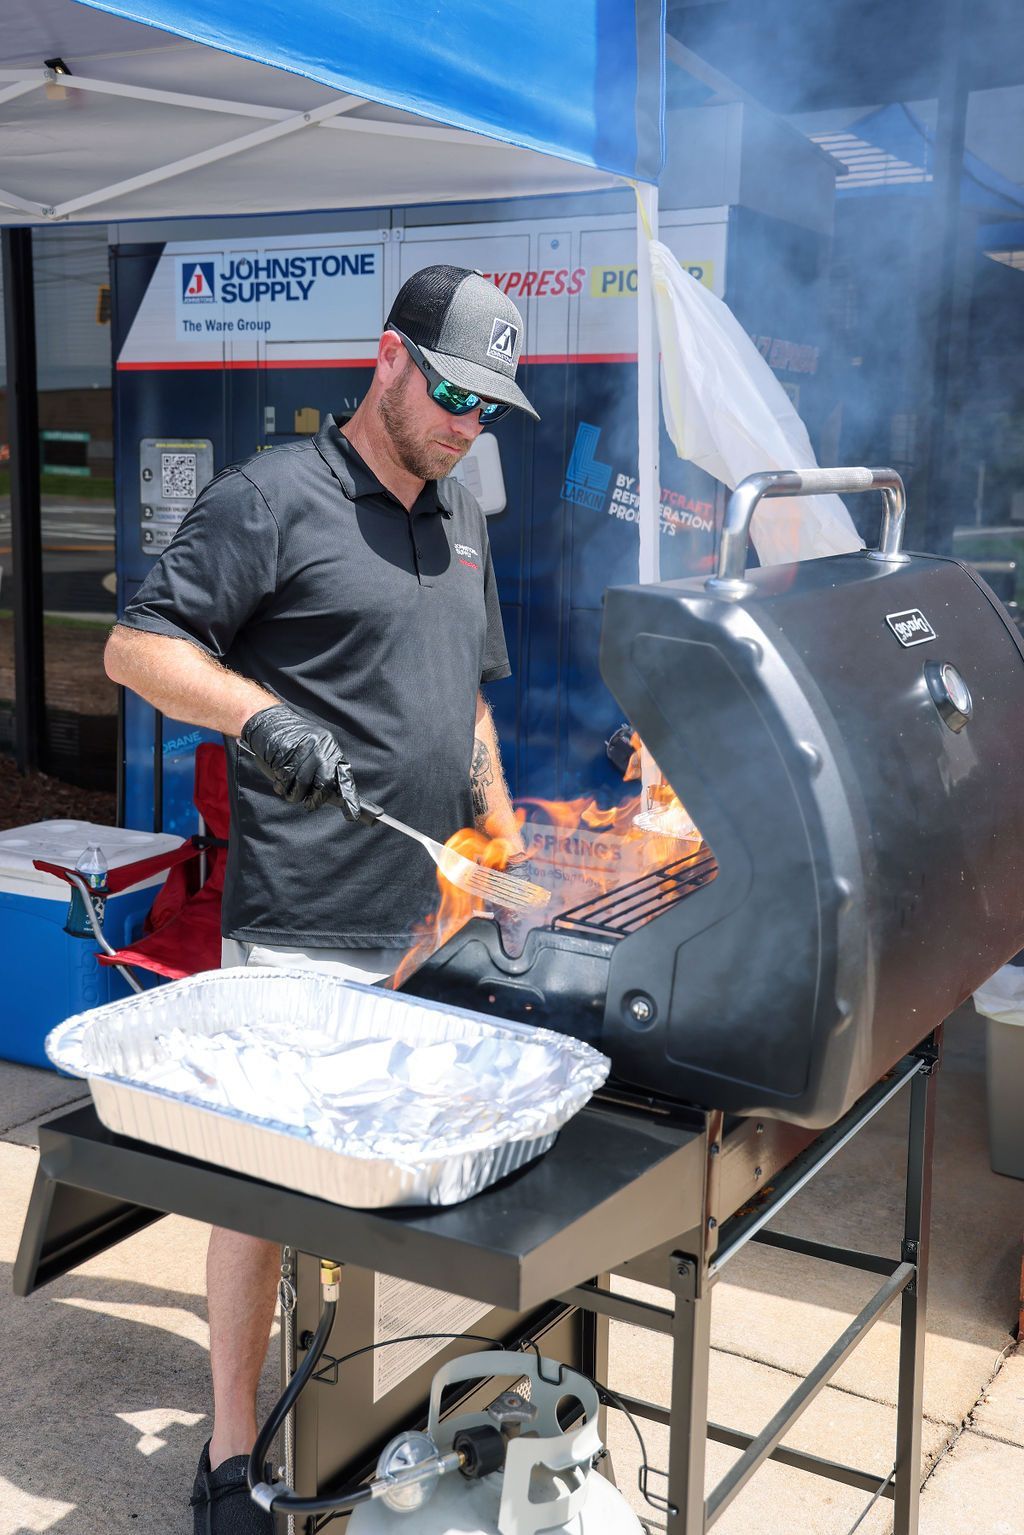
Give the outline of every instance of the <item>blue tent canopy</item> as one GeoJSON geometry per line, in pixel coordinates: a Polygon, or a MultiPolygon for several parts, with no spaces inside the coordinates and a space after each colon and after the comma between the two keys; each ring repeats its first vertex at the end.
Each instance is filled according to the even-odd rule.
{"type": "Polygon", "coordinates": [[[541,0],[358,0],[307,0],[299,7],[285,0],[215,0],[84,0],[94,8],[426,118],[649,183],[657,182],[664,160],[664,0],[576,0],[568,7],[541,0]]]}
{"type": "MultiPolygon", "coordinates": [[[[850,176],[837,182],[837,193],[841,196],[875,195],[882,188],[922,197],[931,196],[936,149],[934,131],[906,104],[894,104],[876,110],[852,123],[844,134],[835,137],[870,145],[881,153],[873,160],[867,160],[862,150],[855,154],[841,144],[832,151],[847,161],[850,176]]],[[[1019,186],[966,149],[963,156],[960,199],[963,206],[987,214],[1019,216],[1024,206],[1019,186]]]]}

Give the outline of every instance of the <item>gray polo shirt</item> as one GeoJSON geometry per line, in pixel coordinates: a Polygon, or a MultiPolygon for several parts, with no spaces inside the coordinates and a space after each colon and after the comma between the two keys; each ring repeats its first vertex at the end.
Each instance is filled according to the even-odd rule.
{"type": "MultiPolygon", "coordinates": [[[[384,487],[329,417],[315,437],[268,450],[221,473],[207,486],[120,620],[128,627],[185,639],[337,733],[364,796],[440,841],[473,822],[470,773],[478,685],[510,675],[484,515],[471,495],[454,479],[428,483],[410,512],[384,487]]],[[[426,853],[390,829],[349,824],[333,805],[311,814],[280,800],[253,761],[228,738],[231,826],[222,918],[224,936],[257,942],[314,947],[403,947],[439,899],[434,866],[426,853]]]]}

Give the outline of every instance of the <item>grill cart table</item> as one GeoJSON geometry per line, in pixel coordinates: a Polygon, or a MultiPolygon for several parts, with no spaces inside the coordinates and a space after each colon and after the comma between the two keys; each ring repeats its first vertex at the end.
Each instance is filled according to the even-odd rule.
{"type": "MultiPolygon", "coordinates": [[[[594,1101],[563,1130],[553,1151],[517,1175],[458,1207],[380,1212],[352,1210],[111,1134],[88,1106],[62,1112],[40,1129],[40,1160],[15,1270],[15,1292],[24,1296],[169,1212],[208,1221],[287,1245],[294,1253],[340,1258],[346,1265],[338,1327],[349,1327],[338,1354],[372,1341],[360,1301],[375,1272],[469,1297],[488,1313],[479,1330],[524,1345],[535,1338],[545,1351],[607,1382],[606,1326],[611,1318],[664,1334],[672,1344],[671,1400],[667,1408],[624,1397],[632,1413],[669,1426],[668,1468],[641,1472],[650,1526],[679,1535],[703,1535],[767,1458],[895,1500],[895,1535],[917,1535],[920,1470],[922,1377],[935,1076],[940,1040],[935,1034],[824,1132],[768,1120],[724,1120],[722,1113],[606,1097],[594,1101]],[[707,1421],[711,1297],[723,1266],[749,1239],[874,1273],[882,1280],[876,1293],[765,1428],[754,1437],[707,1421]],[[767,1231],[767,1222],[904,1086],[910,1095],[906,1212],[899,1257],[885,1258],[767,1231]],[[878,1317],[899,1296],[902,1308],[896,1445],[892,1468],[866,1470],[787,1449],[781,1441],[878,1317]],[[613,1292],[606,1277],[617,1272],[669,1289],[673,1305],[662,1308],[613,1292]],[[707,1437],[742,1450],[739,1459],[705,1499],[704,1474],[707,1437]]],[[[396,1427],[422,1417],[428,1380],[442,1358],[476,1345],[465,1343],[436,1356],[373,1406],[361,1389],[371,1376],[345,1371],[340,1392],[329,1390],[339,1373],[328,1359],[303,1397],[315,1402],[314,1422],[297,1428],[295,1474],[301,1490],[321,1490],[366,1471],[396,1427]]],[[[316,1324],[311,1292],[298,1323],[316,1324]]],[[[306,1521],[310,1532],[329,1520],[306,1521]]]]}

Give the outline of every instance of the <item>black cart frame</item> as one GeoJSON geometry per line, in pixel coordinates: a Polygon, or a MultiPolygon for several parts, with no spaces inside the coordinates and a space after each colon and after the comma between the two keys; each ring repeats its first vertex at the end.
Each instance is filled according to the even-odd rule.
{"type": "MultiPolygon", "coordinates": [[[[593,1103],[565,1128],[552,1152],[524,1172],[463,1205],[441,1210],[357,1211],[113,1135],[100,1124],[91,1106],[63,1112],[40,1128],[40,1159],[14,1274],[15,1293],[25,1295],[172,1211],[287,1245],[297,1252],[337,1257],[351,1266],[453,1291],[523,1317],[537,1316],[540,1334],[551,1337],[553,1308],[581,1313],[574,1351],[587,1373],[604,1373],[611,1318],[666,1335],[672,1343],[671,1398],[667,1408],[618,1394],[632,1413],[669,1427],[668,1467],[640,1471],[650,1527],[678,1535],[704,1535],[768,1458],[894,1502],[894,1535],[918,1535],[924,1346],[935,1095],[941,1031],[937,1031],[830,1128],[819,1133],[775,1121],[744,1119],[727,1124],[720,1112],[607,1097],[593,1103]],[[755,1436],[707,1421],[711,1306],[715,1284],[726,1264],[749,1240],[876,1274],[882,1281],[876,1292],[767,1425],[755,1436]],[[767,1224],[888,1102],[909,1088],[908,1148],[904,1229],[898,1257],[884,1257],[767,1231],[767,1224]],[[786,1448],[784,1437],[874,1324],[899,1297],[901,1309],[896,1441],[892,1468],[867,1470],[786,1448]],[[615,1272],[670,1289],[674,1305],[667,1309],[612,1291],[605,1276],[615,1272]],[[741,1450],[738,1460],[705,1497],[706,1446],[709,1438],[741,1450]]],[[[379,1445],[356,1444],[338,1479],[364,1472],[379,1445]]],[[[517,1330],[517,1342],[528,1347],[532,1330],[517,1330]]]]}
{"type": "MultiPolygon", "coordinates": [[[[739,1210],[720,1228],[714,1212],[669,1254],[660,1274],[650,1255],[620,1270],[671,1290],[674,1306],[667,1310],[584,1285],[566,1296],[611,1318],[672,1337],[671,1401],[667,1409],[620,1393],[620,1400],[636,1415],[670,1428],[669,1466],[658,1488],[642,1469],[641,1488],[661,1508],[669,1535],[705,1535],[767,1459],[894,1501],[894,1535],[918,1535],[921,1473],[921,1434],[936,1076],[941,1044],[938,1033],[774,1177],[772,1190],[752,1207],[739,1210]],[[879,1288],[759,1434],[751,1435],[708,1420],[711,1304],[714,1286],[726,1263],[750,1241],[884,1276],[879,1288]],[[898,1260],[765,1230],[768,1223],[886,1103],[908,1086],[910,1094],[904,1227],[898,1260]],[[901,1299],[896,1438],[892,1468],[875,1472],[784,1447],[785,1436],[897,1297],[901,1299]],[[709,1439],[741,1450],[741,1456],[705,1497],[706,1444],[709,1439]]],[[[722,1156],[713,1137],[708,1145],[710,1167],[722,1156]]],[[[706,1208],[717,1207],[711,1174],[706,1208]]],[[[715,1136],[714,1116],[709,1116],[709,1137],[715,1136]]],[[[755,1135],[767,1128],[757,1123],[755,1135]]]]}

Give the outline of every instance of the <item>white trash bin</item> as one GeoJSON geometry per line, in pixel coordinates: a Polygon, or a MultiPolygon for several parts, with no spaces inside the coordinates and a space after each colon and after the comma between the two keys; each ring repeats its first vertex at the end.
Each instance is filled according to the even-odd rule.
{"type": "Polygon", "coordinates": [[[1024,967],[1008,963],[995,973],[973,996],[976,1010],[987,1019],[987,1087],[990,1161],[994,1172],[1024,1180],[1024,967]]]}

